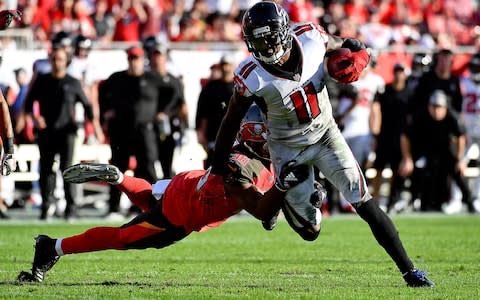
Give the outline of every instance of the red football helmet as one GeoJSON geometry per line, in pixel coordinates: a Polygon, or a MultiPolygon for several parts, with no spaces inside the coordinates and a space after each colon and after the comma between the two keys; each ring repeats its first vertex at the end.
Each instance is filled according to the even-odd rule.
{"type": "Polygon", "coordinates": [[[260,156],[265,158],[269,157],[268,149],[266,143],[267,129],[263,121],[262,113],[257,105],[253,104],[249,109],[246,114],[241,123],[240,128],[237,135],[237,140],[238,142],[247,146],[254,152],[260,156]]]}

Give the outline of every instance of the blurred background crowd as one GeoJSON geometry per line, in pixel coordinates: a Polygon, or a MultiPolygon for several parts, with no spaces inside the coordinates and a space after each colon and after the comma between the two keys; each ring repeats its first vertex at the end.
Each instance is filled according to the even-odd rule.
{"type": "MultiPolygon", "coordinates": [[[[36,41],[48,42],[54,33],[64,31],[72,35],[80,34],[95,40],[106,42],[115,41],[137,41],[152,35],[164,35],[171,41],[241,41],[241,28],[240,24],[242,13],[249,7],[254,4],[255,0],[79,0],[11,0],[0,2],[2,7],[12,9],[16,8],[23,12],[23,20],[15,27],[33,30],[36,41]]],[[[480,35],[478,1],[466,0],[455,1],[451,0],[332,0],[328,1],[310,0],[279,1],[289,13],[292,22],[319,22],[329,33],[349,37],[358,37],[374,48],[383,48],[393,44],[416,45],[432,49],[437,46],[478,45],[480,35]]]]}
{"type": "MultiPolygon", "coordinates": [[[[11,71],[13,80],[0,79],[0,86],[9,103],[14,121],[17,146],[38,145],[39,160],[30,159],[24,167],[20,158],[17,174],[27,170],[38,173],[38,177],[14,180],[14,195],[1,185],[0,217],[8,217],[7,207],[24,207],[30,203],[41,208],[40,219],[47,219],[55,215],[67,218],[79,217],[78,209],[85,201],[86,191],[75,186],[62,185],[58,171],[82,159],[81,145],[101,144],[109,149],[108,159],[123,171],[130,171],[152,182],[159,178],[170,177],[181,170],[174,161],[181,148],[186,165],[194,167],[192,152],[202,151],[200,167],[208,167],[216,133],[232,92],[234,67],[247,53],[242,41],[241,16],[256,0],[10,0],[0,2],[0,9],[19,9],[23,18],[0,36],[2,53],[26,52],[32,63],[22,64],[3,61],[1,74],[11,71]],[[104,70],[92,76],[90,70],[95,64],[104,70]],[[200,62],[205,52],[215,52],[206,61],[200,62]],[[63,94],[53,96],[48,92],[60,88],[63,94]],[[60,109],[52,109],[51,97],[61,99],[53,104],[60,109]],[[34,60],[27,53],[39,49],[34,60]],[[200,57],[193,67],[191,55],[200,57]],[[80,91],[70,88],[78,83],[80,91]],[[181,67],[186,58],[190,65],[181,67]],[[108,54],[98,58],[102,51],[108,54]]],[[[480,21],[479,2],[474,0],[293,0],[277,2],[286,8],[292,22],[313,22],[322,25],[328,33],[363,40],[372,54],[370,65],[358,82],[351,85],[339,85],[332,81],[327,83],[337,121],[361,167],[366,173],[374,196],[389,213],[409,210],[455,212],[465,210],[474,213],[479,211],[480,184],[476,162],[480,137],[480,21]]],[[[351,212],[352,208],[324,181],[329,192],[328,203],[324,204],[323,213],[351,212]]],[[[126,212],[116,189],[112,189],[103,208],[109,218],[122,217],[126,212]]]]}

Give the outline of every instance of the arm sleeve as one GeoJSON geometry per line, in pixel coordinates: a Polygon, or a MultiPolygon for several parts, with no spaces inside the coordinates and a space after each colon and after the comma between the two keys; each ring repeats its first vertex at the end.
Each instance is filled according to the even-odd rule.
{"type": "Polygon", "coordinates": [[[88,120],[93,120],[93,112],[91,104],[89,100],[86,96],[79,81],[75,79],[75,86],[76,100],[77,102],[81,102],[84,107],[85,111],[85,114],[88,120]]]}
{"type": "Polygon", "coordinates": [[[43,77],[39,76],[37,76],[35,80],[31,83],[29,90],[27,93],[26,98],[24,104],[24,109],[25,113],[29,114],[32,113],[33,109],[33,103],[38,97],[38,88],[41,84],[41,81],[43,77]]]}
{"type": "Polygon", "coordinates": [[[208,87],[208,83],[201,91],[198,99],[196,115],[195,124],[195,128],[198,129],[200,125],[202,119],[205,118],[206,113],[205,112],[205,107],[207,103],[206,100],[206,96],[208,87]]]}
{"type": "Polygon", "coordinates": [[[212,166],[212,172],[216,174],[222,174],[224,171],[225,165],[240,125],[242,119],[250,106],[253,102],[253,97],[246,98],[241,96],[234,92],[225,115],[218,131],[215,143],[214,160],[212,166]]]}

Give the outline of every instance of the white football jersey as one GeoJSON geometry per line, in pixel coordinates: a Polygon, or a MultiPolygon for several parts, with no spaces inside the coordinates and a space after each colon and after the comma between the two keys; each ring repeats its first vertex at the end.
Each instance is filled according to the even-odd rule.
{"type": "Polygon", "coordinates": [[[241,62],[235,71],[234,83],[236,91],[241,95],[247,97],[254,95],[263,99],[267,107],[266,123],[269,130],[269,138],[289,145],[302,146],[314,144],[318,141],[329,127],[335,124],[333,119],[331,106],[325,84],[324,63],[328,36],[321,27],[312,23],[303,23],[290,26],[293,37],[293,42],[299,45],[302,61],[301,74],[295,74],[293,80],[276,76],[270,73],[252,56],[241,62]]]}
{"type": "MultiPolygon", "coordinates": [[[[362,136],[370,134],[369,118],[372,104],[376,94],[384,91],[385,83],[382,77],[370,71],[365,71],[368,72],[357,81],[352,83],[351,84],[358,90],[359,96],[359,100],[355,106],[343,120],[344,128],[342,132],[345,138],[350,138],[358,136],[362,136]]],[[[337,110],[338,114],[343,114],[351,105],[351,99],[341,98],[337,110]]]]}
{"type": "Polygon", "coordinates": [[[467,77],[463,77],[461,80],[461,88],[463,97],[462,108],[462,113],[464,118],[465,124],[467,130],[467,134],[472,137],[480,138],[480,84],[475,83],[474,81],[467,77]]]}

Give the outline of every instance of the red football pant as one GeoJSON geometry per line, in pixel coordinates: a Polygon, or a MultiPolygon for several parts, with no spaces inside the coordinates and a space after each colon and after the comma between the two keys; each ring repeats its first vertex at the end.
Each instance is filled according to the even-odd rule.
{"type": "Polygon", "coordinates": [[[155,200],[152,194],[152,189],[151,184],[142,179],[128,176],[125,176],[123,182],[117,186],[121,191],[125,193],[133,203],[142,209],[143,213],[140,214],[130,222],[120,227],[94,227],[81,234],[75,236],[64,238],[61,243],[62,252],[65,254],[90,252],[111,249],[123,250],[129,249],[161,248],[171,244],[183,238],[187,235],[183,229],[184,228],[172,226],[163,215],[161,209],[161,203],[155,200]]]}

